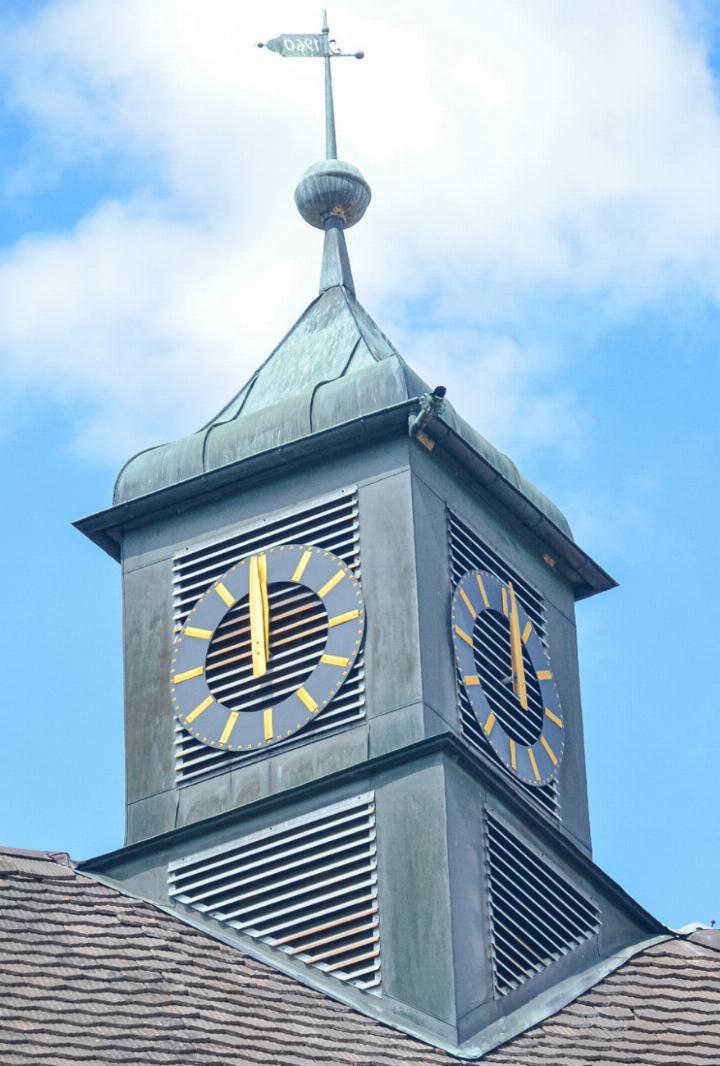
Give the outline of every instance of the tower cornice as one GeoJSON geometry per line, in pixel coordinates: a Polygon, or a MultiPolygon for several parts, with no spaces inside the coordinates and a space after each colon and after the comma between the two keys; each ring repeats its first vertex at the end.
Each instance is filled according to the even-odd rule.
{"type": "MultiPolygon", "coordinates": [[[[121,533],[154,518],[235,493],[239,488],[280,469],[286,470],[311,462],[319,456],[363,446],[370,440],[401,434],[407,437],[409,421],[420,409],[419,398],[413,397],[229,463],[197,474],[77,520],[74,526],[119,562],[121,533]]],[[[553,562],[571,579],[577,600],[616,587],[617,582],[575,542],[566,530],[520,484],[514,483],[499,467],[502,456],[461,420],[444,413],[433,417],[426,427],[426,433],[437,445],[432,453],[449,457],[549,548],[553,562]],[[470,438],[470,433],[487,447],[482,449],[470,438]]]]}

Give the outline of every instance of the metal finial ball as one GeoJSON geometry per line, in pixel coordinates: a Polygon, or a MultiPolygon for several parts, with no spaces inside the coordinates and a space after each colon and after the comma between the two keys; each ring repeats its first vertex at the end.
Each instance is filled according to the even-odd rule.
{"type": "Polygon", "coordinates": [[[324,230],[327,219],[334,217],[342,218],[344,229],[354,225],[363,217],[372,197],[370,187],[358,169],[347,162],[331,159],[312,165],[302,177],[295,191],[295,202],[302,217],[312,226],[324,230]]]}

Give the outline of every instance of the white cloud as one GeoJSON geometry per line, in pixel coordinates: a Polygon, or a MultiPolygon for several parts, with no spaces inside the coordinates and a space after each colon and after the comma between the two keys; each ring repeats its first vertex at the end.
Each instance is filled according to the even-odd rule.
{"type": "Polygon", "coordinates": [[[401,350],[408,353],[410,363],[430,385],[444,384],[449,386],[449,398],[459,413],[478,428],[496,446],[512,454],[557,449],[568,452],[575,450],[582,435],[577,404],[571,395],[557,388],[555,381],[561,358],[558,352],[546,347],[520,346],[511,338],[497,334],[489,334],[477,328],[447,326],[436,331],[394,331],[393,336],[401,350]]]}
{"type": "MultiPolygon", "coordinates": [[[[338,6],[331,11],[341,45],[367,50],[366,60],[335,63],[340,153],[362,167],[376,193],[366,220],[349,236],[359,294],[400,347],[463,398],[464,413],[502,446],[522,450],[538,432],[549,447],[563,447],[578,434],[574,398],[553,389],[547,372],[563,364],[551,323],[529,327],[524,306],[580,299],[591,304],[595,323],[622,310],[625,315],[686,288],[712,299],[720,298],[720,125],[703,45],[677,6],[665,0],[633,4],[579,0],[436,4],[368,1],[338,6]]],[[[314,294],[321,240],[294,214],[292,184],[321,149],[321,65],[286,61],[253,47],[254,41],[317,25],[314,4],[239,5],[233,0],[122,0],[64,0],[4,33],[2,62],[9,80],[9,102],[42,143],[46,159],[20,159],[5,177],[6,195],[28,195],[64,166],[123,159],[137,166],[137,181],[123,202],[99,202],[69,231],[33,237],[5,250],[0,265],[0,357],[9,383],[80,403],[81,447],[120,460],[131,449],[195,429],[240,386],[314,294]]]]}

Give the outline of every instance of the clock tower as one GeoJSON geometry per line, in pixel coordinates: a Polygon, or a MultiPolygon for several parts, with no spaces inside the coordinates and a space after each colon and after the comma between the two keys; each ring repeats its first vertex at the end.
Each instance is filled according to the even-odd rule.
{"type": "Polygon", "coordinates": [[[615,584],[578,545],[559,509],[454,410],[442,387],[417,377],[356,299],[344,231],[363,218],[371,189],[356,167],[332,157],[308,169],[294,194],[302,218],[325,233],[319,295],[225,409],[195,434],[132,457],[119,474],[112,506],[76,525],[121,564],[124,602],[126,776],[126,845],[85,864],[85,871],[146,899],[310,985],[437,1045],[469,1057],[539,1021],[616,966],[618,958],[663,929],[591,861],[574,604],[615,584]]]}

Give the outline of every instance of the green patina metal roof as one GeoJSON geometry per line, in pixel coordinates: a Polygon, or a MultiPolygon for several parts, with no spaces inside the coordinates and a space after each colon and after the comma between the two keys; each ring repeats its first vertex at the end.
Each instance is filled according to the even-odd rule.
{"type": "MultiPolygon", "coordinates": [[[[114,503],[120,504],[239,460],[427,393],[428,386],[407,364],[345,285],[339,283],[327,289],[311,304],[274,351],[227,406],[201,430],[185,438],[141,452],[124,465],[116,483],[114,503]]],[[[570,527],[559,509],[520,473],[510,459],[492,446],[446,403],[442,419],[568,536],[570,527]]]]}
{"type": "MultiPolygon", "coordinates": [[[[121,471],[115,487],[114,504],[120,505],[279,446],[285,446],[331,428],[428,394],[428,385],[413,371],[357,301],[345,241],[342,209],[326,218],[320,295],[311,303],[293,327],[230,403],[201,430],[183,439],[146,450],[133,457],[121,471]]],[[[441,419],[495,471],[566,535],[572,536],[566,518],[550,500],[521,475],[510,459],[492,446],[446,403],[441,419]]],[[[303,179],[313,191],[316,175],[303,179]]],[[[324,201],[328,201],[327,187],[322,186],[324,201]]]]}

